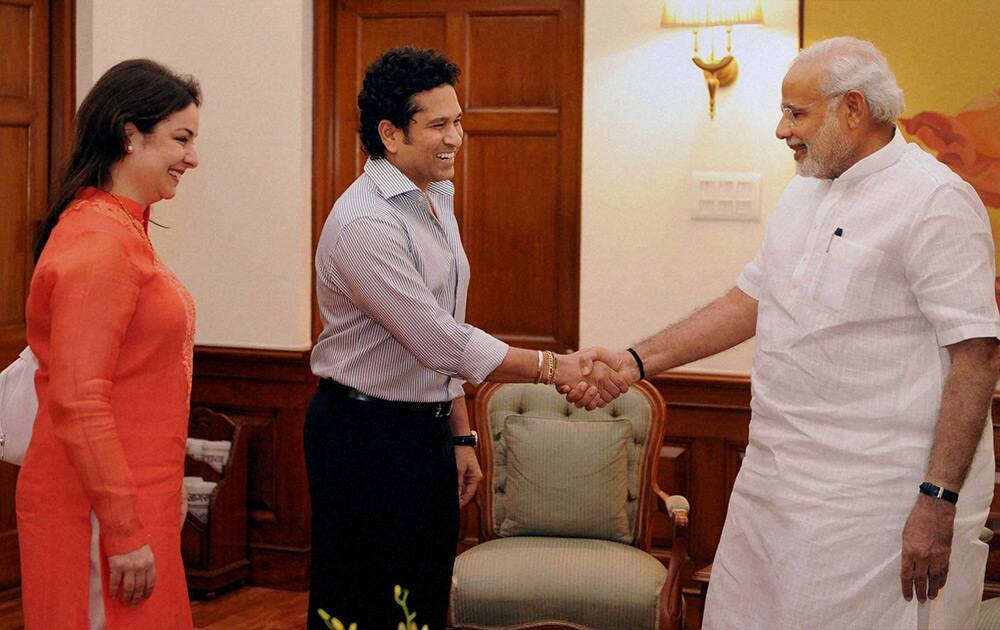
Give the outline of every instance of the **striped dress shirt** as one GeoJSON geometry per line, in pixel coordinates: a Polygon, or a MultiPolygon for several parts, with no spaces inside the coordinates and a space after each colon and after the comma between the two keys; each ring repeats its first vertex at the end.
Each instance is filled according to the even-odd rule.
{"type": "Polygon", "coordinates": [[[449,181],[431,183],[426,196],[401,172],[385,159],[368,159],[362,175],[337,199],[322,231],[315,258],[318,303],[324,329],[311,355],[311,367],[315,375],[339,381],[368,395],[389,400],[417,402],[440,402],[463,396],[462,382],[481,383],[503,361],[508,349],[507,344],[464,322],[470,268],[462,245],[454,210],[454,185],[449,181]],[[433,202],[436,219],[426,200],[433,202]]]}

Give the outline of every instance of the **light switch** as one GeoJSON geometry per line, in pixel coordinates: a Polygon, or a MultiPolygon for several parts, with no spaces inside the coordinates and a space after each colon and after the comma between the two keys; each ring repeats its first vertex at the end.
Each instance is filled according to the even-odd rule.
{"type": "Polygon", "coordinates": [[[700,171],[692,172],[694,198],[690,217],[695,220],[753,221],[760,221],[760,188],[761,174],[748,172],[700,171]]]}

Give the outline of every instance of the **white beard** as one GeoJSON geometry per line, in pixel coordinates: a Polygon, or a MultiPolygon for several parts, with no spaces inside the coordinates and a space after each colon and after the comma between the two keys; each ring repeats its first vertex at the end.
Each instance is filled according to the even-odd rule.
{"type": "Polygon", "coordinates": [[[813,177],[823,179],[834,179],[842,174],[846,170],[844,166],[853,148],[846,137],[841,134],[836,116],[830,115],[824,123],[814,140],[810,143],[805,145],[807,149],[806,157],[801,161],[796,163],[796,171],[798,175],[805,177],[813,177]]]}

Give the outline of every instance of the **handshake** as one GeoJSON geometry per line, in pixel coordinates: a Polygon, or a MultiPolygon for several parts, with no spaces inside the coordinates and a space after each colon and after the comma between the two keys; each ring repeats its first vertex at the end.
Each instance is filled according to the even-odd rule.
{"type": "Polygon", "coordinates": [[[588,410],[603,407],[628,390],[630,386],[644,376],[638,357],[626,350],[614,352],[602,347],[590,347],[559,357],[553,383],[560,393],[564,394],[569,402],[588,410]]]}

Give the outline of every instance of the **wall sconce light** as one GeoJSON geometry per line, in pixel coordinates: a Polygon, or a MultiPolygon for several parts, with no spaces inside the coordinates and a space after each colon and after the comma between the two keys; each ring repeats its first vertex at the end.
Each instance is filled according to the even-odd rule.
{"type": "Polygon", "coordinates": [[[694,34],[694,64],[702,70],[706,79],[709,96],[710,118],[714,119],[716,90],[721,86],[729,85],[736,79],[738,72],[738,65],[732,53],[731,36],[733,26],[740,24],[759,24],[763,22],[761,0],[664,0],[661,25],[667,27],[692,27],[694,34]],[[710,28],[724,25],[727,36],[726,55],[719,60],[715,59],[715,45],[713,36],[708,62],[699,57],[698,30],[704,28],[710,28]]]}

